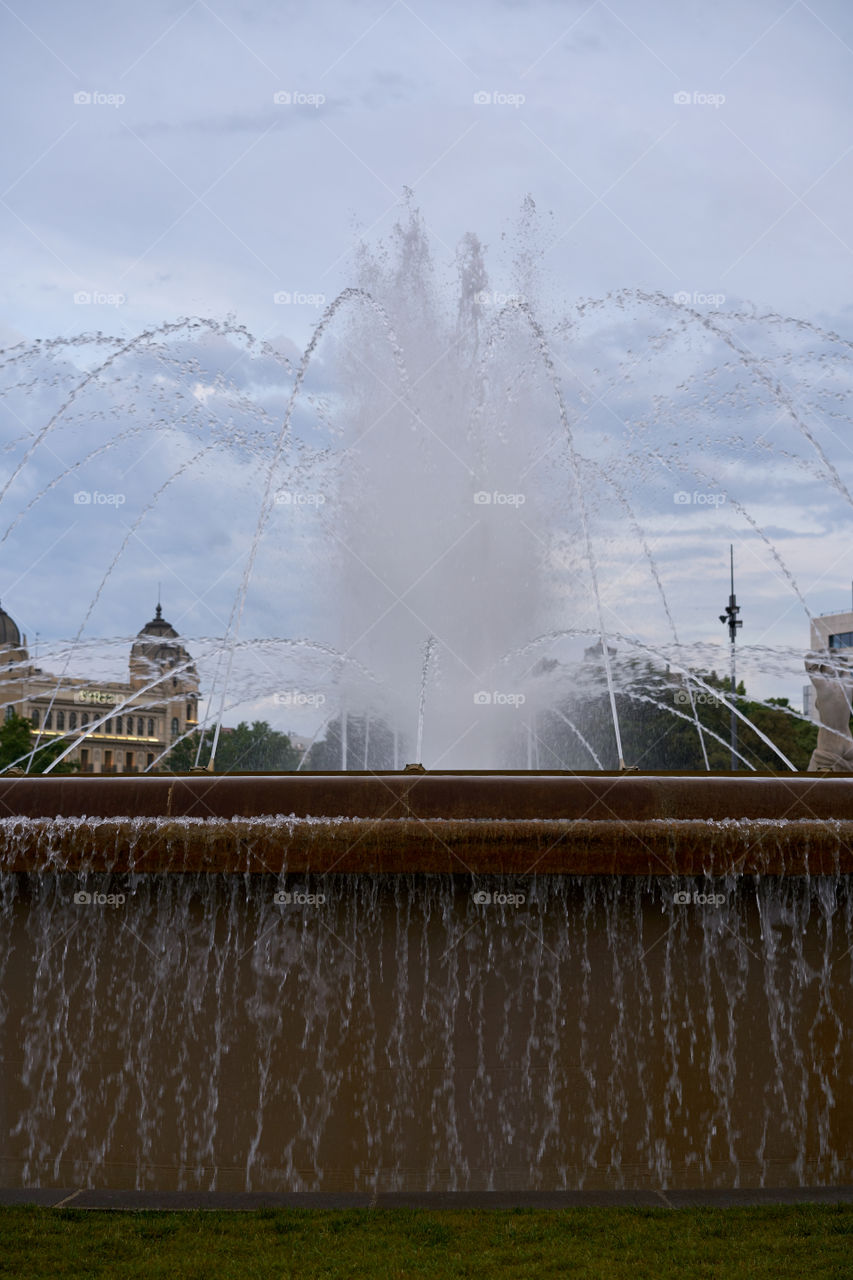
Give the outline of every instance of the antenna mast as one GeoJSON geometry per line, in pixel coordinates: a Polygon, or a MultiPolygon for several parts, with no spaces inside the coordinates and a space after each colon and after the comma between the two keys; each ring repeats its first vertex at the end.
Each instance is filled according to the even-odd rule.
{"type": "Polygon", "coordinates": [[[724,614],[720,616],[720,621],[728,626],[731,649],[731,672],[730,683],[732,702],[730,731],[731,753],[731,771],[738,771],[737,742],[737,719],[734,708],[734,701],[736,694],[736,645],[737,629],[743,625],[742,621],[737,618],[741,608],[737,605],[735,593],[734,582],[733,546],[730,543],[730,591],[729,602],[724,614]]]}

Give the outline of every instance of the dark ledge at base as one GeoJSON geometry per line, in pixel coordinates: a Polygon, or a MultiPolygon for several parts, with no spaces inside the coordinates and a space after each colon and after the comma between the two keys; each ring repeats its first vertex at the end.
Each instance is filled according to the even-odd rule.
{"type": "Polygon", "coordinates": [[[264,1208],[334,1209],[371,1208],[419,1208],[427,1210],[498,1209],[530,1208],[554,1210],[589,1207],[678,1209],[699,1206],[726,1208],[768,1205],[853,1204],[853,1186],[673,1190],[669,1189],[532,1191],[410,1192],[351,1193],[343,1192],[244,1192],[236,1193],[201,1191],[168,1192],[104,1189],[0,1189],[0,1208],[31,1204],[45,1207],[121,1211],[176,1211],[209,1210],[254,1211],[264,1208]]]}

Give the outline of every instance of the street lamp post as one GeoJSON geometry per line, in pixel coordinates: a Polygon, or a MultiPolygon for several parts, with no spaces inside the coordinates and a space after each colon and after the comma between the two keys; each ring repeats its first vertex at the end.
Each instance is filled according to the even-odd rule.
{"type": "Polygon", "coordinates": [[[734,701],[736,694],[736,668],[735,649],[737,633],[737,629],[743,625],[742,621],[737,618],[741,608],[737,605],[734,587],[733,545],[730,546],[731,586],[729,602],[724,614],[720,616],[720,621],[728,626],[731,648],[731,691],[732,703],[730,727],[731,757],[731,771],[737,771],[738,767],[737,758],[737,719],[734,708],[734,701]]]}

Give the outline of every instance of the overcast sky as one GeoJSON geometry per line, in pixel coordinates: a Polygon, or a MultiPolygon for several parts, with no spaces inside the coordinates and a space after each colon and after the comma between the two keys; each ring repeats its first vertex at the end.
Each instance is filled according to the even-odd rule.
{"type": "MultiPolygon", "coordinates": [[[[388,239],[408,188],[426,227],[439,284],[450,271],[460,237],[474,230],[486,247],[492,288],[512,288],[509,240],[527,195],[536,203],[542,294],[553,325],[580,300],[627,288],[674,297],[701,314],[779,313],[851,337],[853,9],[838,2],[662,3],[442,3],[437,0],[309,4],[155,0],[143,6],[4,1],[0,7],[0,94],[2,98],[0,341],[4,346],[98,331],[124,339],[181,316],[231,317],[282,356],[297,360],[326,304],[355,279],[354,247],[388,239]]],[[[223,634],[258,512],[225,507],[214,453],[148,540],[149,553],[128,554],[87,625],[88,635],[130,635],[153,613],[153,580],[170,577],[163,602],[190,636],[223,634]]],[[[126,445],[121,475],[134,466],[135,498],[106,514],[69,509],[70,484],[57,485],[9,535],[3,548],[0,599],[32,634],[73,637],[127,524],[165,478],[158,452],[174,449],[174,468],[192,455],[138,435],[126,445]]],[[[782,547],[813,613],[847,606],[852,572],[848,502],[818,503],[828,473],[810,444],[800,486],[754,465],[740,497],[782,547]]],[[[761,541],[729,510],[662,514],[706,521],[668,551],[673,566],[701,545],[708,604],[699,603],[686,565],[673,577],[685,639],[720,643],[728,541],[737,540],[755,642],[806,645],[809,627],[796,597],[751,549],[761,541]]],[[[301,634],[335,643],[293,548],[277,568],[261,569],[264,601],[248,599],[243,635],[291,635],[269,600],[275,581],[301,634]]],[[[41,444],[8,491],[3,529],[53,477],[101,440],[92,401],[52,456],[41,444]]],[[[34,377],[3,421],[6,480],[63,397],[34,377]]],[[[843,483],[853,486],[846,384],[833,371],[836,418],[812,396],[809,427],[843,483]]],[[[263,387],[271,423],[287,401],[288,378],[269,360],[249,380],[263,387]]],[[[652,635],[655,625],[639,590],[632,612],[614,613],[614,629],[652,635]]],[[[308,381],[313,395],[342,393],[321,353],[308,381]]],[[[273,448],[271,434],[246,455],[246,505],[257,490],[257,461],[273,448]]],[[[649,344],[649,322],[627,318],[618,342],[649,344]]],[[[801,365],[827,359],[828,345],[803,339],[801,365]]],[[[115,393],[107,433],[127,426],[115,393]]],[[[598,357],[592,333],[582,347],[590,369],[598,357]]],[[[110,485],[109,474],[94,470],[87,487],[110,485]]],[[[750,349],[763,355],[761,326],[749,336],[750,349]]],[[[802,681],[791,675],[781,691],[795,695],[802,681]]],[[[220,366],[241,377],[223,347],[220,366]]],[[[227,464],[238,480],[242,461],[232,453],[227,464]]],[[[139,363],[140,396],[151,390],[139,363]]]]}
{"type": "Polygon", "coordinates": [[[2,5],[4,320],[11,330],[35,337],[82,326],[72,298],[80,290],[127,295],[120,321],[130,331],[177,314],[234,312],[255,331],[307,334],[311,310],[282,317],[272,301],[276,290],[331,295],[345,283],[354,229],[388,230],[403,186],[413,189],[438,249],[451,253],[461,233],[472,228],[492,244],[526,192],[554,214],[557,237],[548,264],[567,293],[598,295],[628,285],[745,297],[785,312],[839,315],[849,306],[850,105],[853,14],[844,3],[610,4],[276,3],[152,3],[142,7],[48,4],[2,5]]]}

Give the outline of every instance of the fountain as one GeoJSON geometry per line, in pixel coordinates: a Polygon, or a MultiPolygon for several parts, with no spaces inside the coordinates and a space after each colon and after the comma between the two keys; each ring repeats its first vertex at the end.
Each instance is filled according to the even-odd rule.
{"type": "MultiPolygon", "coordinates": [[[[719,318],[640,291],[579,305],[571,324],[542,324],[529,206],[510,296],[491,291],[480,245],[467,236],[457,256],[458,285],[448,308],[415,212],[400,224],[394,253],[363,252],[356,284],[330,303],[297,362],[230,322],[180,321],[129,341],[96,336],[3,353],[13,411],[34,386],[52,388],[44,422],[26,439],[1,497],[17,493],[42,444],[89,422],[98,396],[136,406],[55,478],[41,474],[4,527],[3,542],[58,486],[156,431],[182,432],[193,447],[132,511],[71,643],[41,657],[61,687],[87,651],[83,632],[119,579],[143,523],[220,449],[255,499],[240,529],[243,549],[220,634],[188,640],[167,670],[154,665],[108,711],[124,715],[132,697],[170,698],[169,680],[198,675],[216,750],[229,709],[295,689],[316,690],[317,738],[337,715],[338,772],[164,776],[155,759],[137,776],[0,776],[0,1056],[0,1175],[4,1185],[355,1191],[768,1186],[853,1183],[853,1050],[844,1030],[853,1017],[853,778],[804,774],[709,676],[720,647],[683,644],[642,504],[657,482],[669,485],[668,508],[729,505],[811,620],[793,569],[736,489],[734,472],[772,458],[791,487],[823,483],[842,506],[851,494],[779,368],[821,366],[810,393],[840,414],[851,347],[837,335],[745,311],[719,318]],[[327,638],[245,638],[261,617],[252,588],[276,580],[268,557],[282,516],[307,538],[313,599],[335,602],[327,638]],[[696,730],[706,770],[696,775],[630,772],[623,718],[632,698],[696,730]],[[736,713],[776,763],[759,771],[742,741],[739,774],[710,772],[715,732],[697,711],[710,698],[736,713]],[[669,409],[631,350],[619,364],[617,312],[644,315],[650,351],[666,350],[679,384],[669,409]],[[578,363],[621,390],[624,432],[607,457],[604,432],[583,429],[604,398],[565,361],[568,333],[578,363]],[[624,538],[649,574],[638,604],[614,601],[614,550],[624,538]],[[756,396],[761,412],[788,414],[776,440],[744,441],[731,421],[756,396]],[[660,603],[661,635],[628,625],[651,593],[660,603]],[[767,367],[751,355],[755,329],[786,339],[767,367]],[[327,348],[345,398],[311,381],[327,348]],[[683,432],[677,446],[652,437],[652,423],[670,412],[683,432]],[[239,378],[205,377],[204,351],[239,365],[239,378]],[[698,338],[725,350],[723,364],[687,358],[698,338]],[[577,710],[594,697],[606,710],[595,735],[577,710]],[[395,744],[392,762],[366,769],[378,741],[395,744]],[[278,415],[250,390],[268,379],[278,415]],[[594,769],[566,768],[566,742],[594,769]],[[638,660],[654,664],[655,678],[636,683],[638,660]]],[[[740,671],[750,677],[801,671],[801,649],[739,645],[740,671]]],[[[839,739],[838,690],[849,713],[847,683],[836,680],[817,702],[839,739]]],[[[108,717],[98,713],[62,747],[70,756],[108,717]]],[[[91,649],[112,661],[127,639],[91,649]]],[[[6,684],[27,664],[13,653],[6,684]]]]}

